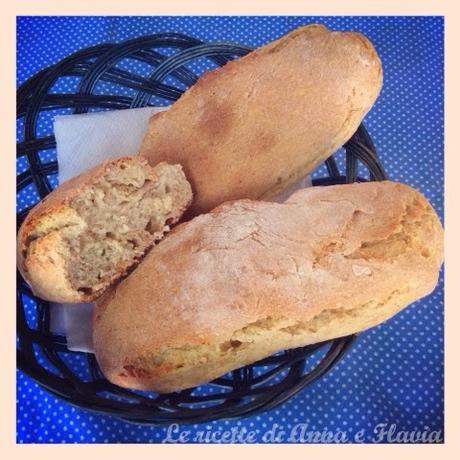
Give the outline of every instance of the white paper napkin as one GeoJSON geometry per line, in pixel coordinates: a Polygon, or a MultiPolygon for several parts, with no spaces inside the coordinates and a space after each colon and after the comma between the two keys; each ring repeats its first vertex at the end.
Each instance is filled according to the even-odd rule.
{"type": "Polygon", "coordinates": [[[54,132],[57,144],[57,154],[59,169],[59,182],[61,183],[108,159],[138,153],[151,114],[167,109],[167,107],[147,107],[145,108],[98,112],[78,115],[67,115],[57,116],[54,121],[54,132]]]}
{"type": "MultiPolygon", "coordinates": [[[[137,153],[141,144],[150,116],[154,113],[168,109],[166,107],[131,109],[74,115],[57,116],[54,121],[54,131],[56,139],[59,170],[58,178],[61,183],[108,159],[137,153]]],[[[92,304],[53,304],[51,312],[51,325],[53,332],[66,336],[68,349],[76,351],[93,352],[92,339],[92,304]]],[[[311,185],[310,175],[283,192],[272,201],[283,202],[297,189],[307,187],[311,185]]]]}

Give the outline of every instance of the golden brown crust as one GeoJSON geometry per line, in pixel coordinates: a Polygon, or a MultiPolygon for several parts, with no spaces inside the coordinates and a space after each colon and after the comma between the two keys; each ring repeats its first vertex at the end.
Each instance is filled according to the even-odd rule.
{"type": "Polygon", "coordinates": [[[223,204],[211,212],[175,228],[168,237],[149,254],[133,273],[108,294],[97,302],[94,320],[94,343],[97,360],[109,381],[122,386],[167,392],[205,382],[230,370],[264,357],[281,349],[304,345],[356,332],[380,323],[434,288],[442,258],[442,228],[436,214],[423,196],[410,187],[392,182],[312,187],[299,191],[283,204],[243,200],[223,204]]]}
{"type": "Polygon", "coordinates": [[[362,34],[349,32],[330,32],[322,25],[310,25],[296,30],[274,42],[205,75],[166,111],[153,115],[140,152],[152,163],[160,161],[177,162],[182,164],[194,190],[195,199],[189,212],[193,215],[208,211],[225,201],[244,198],[256,199],[272,197],[304,176],[349,139],[379,94],[382,82],[382,73],[380,60],[371,43],[362,34]]]}
{"type": "MultiPolygon", "coordinates": [[[[66,257],[66,246],[61,229],[75,230],[75,235],[87,225],[71,204],[73,199],[77,197],[86,189],[94,184],[110,170],[115,170],[119,165],[136,164],[148,171],[147,177],[153,181],[161,177],[163,169],[171,166],[161,162],[155,167],[150,166],[144,157],[137,155],[121,157],[107,161],[65,182],[50,193],[30,211],[19,230],[17,238],[17,266],[24,278],[30,285],[35,295],[47,300],[58,302],[78,303],[95,300],[102,292],[98,291],[91,292],[77,291],[72,285],[69,279],[66,257]]],[[[172,201],[179,207],[171,220],[170,224],[175,224],[192,199],[190,187],[184,179],[187,186],[180,190],[174,190],[172,201]]],[[[140,260],[136,259],[128,266],[119,271],[116,277],[121,277],[134,267],[140,260]]],[[[151,244],[155,243],[152,238],[151,244]]]]}

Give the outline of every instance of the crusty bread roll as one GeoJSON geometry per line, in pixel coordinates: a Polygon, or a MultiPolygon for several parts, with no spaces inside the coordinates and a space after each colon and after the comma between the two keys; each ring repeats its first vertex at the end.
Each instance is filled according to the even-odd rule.
{"type": "Polygon", "coordinates": [[[18,236],[18,267],[36,295],[44,299],[59,302],[84,302],[94,300],[112,283],[137,264],[148,248],[163,236],[171,224],[176,223],[192,199],[191,188],[180,166],[161,163],[152,168],[143,157],[135,156],[108,161],[62,184],[32,209],[20,228],[18,236]]]}
{"type": "Polygon", "coordinates": [[[213,379],[231,370],[256,361],[280,350],[314,343],[357,332],[382,322],[415,300],[428,294],[435,287],[442,258],[442,227],[433,209],[422,195],[408,186],[392,182],[368,183],[311,188],[298,191],[283,204],[243,200],[223,204],[211,212],[178,226],[157,246],[153,249],[132,274],[98,300],[95,308],[93,337],[96,356],[104,375],[112,382],[123,387],[169,392],[190,387],[213,379]]]}
{"type": "Polygon", "coordinates": [[[225,201],[244,198],[257,199],[270,199],[309,173],[350,138],[378,96],[382,83],[382,71],[379,57],[369,40],[359,33],[345,32],[330,32],[322,25],[310,25],[298,29],[244,57],[228,63],[223,67],[205,74],[166,111],[152,116],[140,152],[153,164],[164,161],[181,164],[192,185],[194,200],[186,215],[194,215],[208,211],[225,201]]]}

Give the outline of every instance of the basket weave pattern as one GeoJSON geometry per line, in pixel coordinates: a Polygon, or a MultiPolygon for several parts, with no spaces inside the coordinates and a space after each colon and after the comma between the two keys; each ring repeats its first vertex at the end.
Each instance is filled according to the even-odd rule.
{"type": "MultiPolygon", "coordinates": [[[[35,297],[18,272],[17,285],[17,366],[54,395],[74,405],[133,422],[149,424],[180,423],[196,423],[222,418],[239,417],[268,409],[281,403],[324,374],[337,363],[354,340],[352,336],[279,353],[252,365],[236,370],[206,385],[166,395],[126,390],[111,384],[103,377],[93,354],[68,352],[65,337],[53,334],[50,327],[51,316],[49,303],[35,297]]],[[[103,44],[82,50],[39,72],[24,83],[17,91],[17,119],[22,131],[17,146],[18,157],[27,159],[28,167],[17,176],[17,194],[33,185],[41,199],[53,189],[50,178],[58,169],[57,161],[44,161],[39,153],[56,148],[54,135],[37,136],[41,114],[57,109],[69,108],[76,114],[96,110],[110,110],[150,106],[154,97],[173,102],[185,91],[181,87],[191,87],[199,78],[188,66],[198,59],[207,58],[219,66],[252,50],[248,47],[225,43],[205,44],[194,38],[174,33],[166,33],[143,37],[116,44],[103,44]],[[72,93],[56,93],[51,90],[58,80],[64,77],[79,77],[78,89],[72,93]],[[139,75],[116,65],[128,57],[153,68],[149,75],[139,75]],[[133,97],[119,94],[97,94],[96,87],[101,82],[110,85],[122,86],[133,90],[133,97]],[[167,53],[161,49],[174,49],[174,53],[167,53]],[[175,86],[170,83],[171,79],[180,83],[175,86]]],[[[387,178],[380,163],[373,142],[362,124],[345,146],[345,174],[341,174],[334,156],[326,160],[327,176],[313,180],[313,185],[328,185],[367,180],[358,176],[358,164],[362,163],[369,173],[369,180],[383,180],[387,178]]],[[[18,228],[31,208],[17,212],[18,228]]]]}

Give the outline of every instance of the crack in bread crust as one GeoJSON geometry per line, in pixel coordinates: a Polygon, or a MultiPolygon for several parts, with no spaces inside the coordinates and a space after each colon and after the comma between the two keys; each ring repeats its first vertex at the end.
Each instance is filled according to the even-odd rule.
{"type": "Polygon", "coordinates": [[[230,354],[241,356],[232,358],[250,362],[257,360],[261,355],[260,347],[262,343],[271,344],[273,353],[284,349],[289,342],[296,343],[300,341],[307,346],[315,336],[322,337],[327,337],[327,329],[342,322],[341,327],[348,330],[347,335],[354,332],[347,323],[363,316],[368,320],[396,299],[400,299],[407,294],[407,290],[394,290],[381,301],[372,300],[356,307],[348,308],[325,309],[307,321],[298,321],[282,316],[276,318],[268,316],[251,323],[233,333],[230,339],[218,343],[177,347],[165,347],[152,356],[139,357],[134,363],[124,365],[125,369],[129,367],[131,376],[146,378],[152,378],[158,375],[162,375],[163,371],[171,372],[172,370],[192,368],[210,362],[216,363],[227,360],[230,354]]]}

